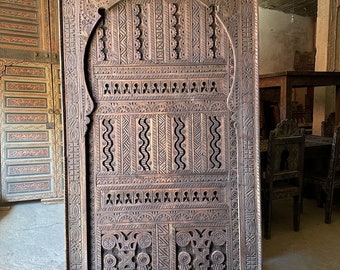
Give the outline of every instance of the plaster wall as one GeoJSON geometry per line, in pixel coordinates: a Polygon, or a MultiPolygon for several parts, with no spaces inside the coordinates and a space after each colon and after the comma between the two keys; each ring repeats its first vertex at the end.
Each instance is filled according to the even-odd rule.
{"type": "Polygon", "coordinates": [[[294,15],[294,22],[291,22],[292,16],[293,15],[282,12],[263,8],[259,8],[259,73],[262,74],[292,70],[294,70],[294,56],[296,50],[303,52],[308,51],[310,52],[314,50],[315,22],[312,18],[294,15]]]}
{"type": "MultiPolygon", "coordinates": [[[[315,71],[331,71],[331,61],[330,57],[331,53],[331,46],[329,45],[331,29],[332,22],[333,18],[330,17],[331,11],[331,5],[334,0],[318,0],[318,14],[316,32],[316,54],[315,71]]],[[[321,135],[321,122],[324,121],[331,112],[335,111],[335,87],[315,87],[314,92],[313,122],[313,134],[321,135]]]]}

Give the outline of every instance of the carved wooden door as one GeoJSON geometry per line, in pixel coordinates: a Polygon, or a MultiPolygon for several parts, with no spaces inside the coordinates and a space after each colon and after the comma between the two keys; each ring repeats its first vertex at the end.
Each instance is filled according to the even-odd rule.
{"type": "Polygon", "coordinates": [[[34,0],[30,1],[0,1],[0,121],[1,129],[0,133],[1,159],[1,181],[0,202],[9,202],[42,199],[47,200],[62,199],[64,194],[63,185],[64,178],[62,165],[63,153],[61,132],[62,128],[59,55],[59,37],[57,20],[58,8],[57,3],[50,3],[44,0],[34,0]]]}
{"type": "Polygon", "coordinates": [[[255,269],[260,265],[259,249],[260,237],[258,219],[258,187],[256,183],[257,170],[255,113],[256,49],[255,19],[256,7],[253,1],[241,1],[153,0],[125,0],[117,1],[87,1],[71,10],[70,2],[64,3],[66,100],[66,135],[68,139],[68,178],[69,192],[68,203],[70,262],[73,268],[87,266],[91,269],[255,269]],[[75,28],[80,31],[82,38],[75,47],[71,47],[75,28]],[[84,82],[76,85],[76,70],[84,70],[84,82]],[[80,11],[83,21],[80,27],[71,15],[80,11]],[[82,223],[80,209],[87,209],[87,224],[82,223]],[[89,229],[87,241],[83,242],[84,226],[89,229]],[[76,62],[84,65],[75,69],[70,65],[76,62]],[[84,54],[84,63],[78,55],[79,51],[84,54]],[[98,11],[101,17],[94,20],[98,11]]]}

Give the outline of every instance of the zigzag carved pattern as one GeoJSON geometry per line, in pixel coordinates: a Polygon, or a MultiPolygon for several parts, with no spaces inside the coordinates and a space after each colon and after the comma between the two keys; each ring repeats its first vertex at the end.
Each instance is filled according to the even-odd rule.
{"type": "Polygon", "coordinates": [[[151,170],[149,163],[150,161],[150,153],[148,152],[148,148],[150,144],[150,141],[148,137],[148,133],[150,129],[150,127],[146,118],[142,118],[139,120],[139,124],[141,128],[141,132],[139,134],[139,138],[141,142],[141,144],[139,148],[139,152],[141,155],[139,162],[140,165],[144,171],[148,171],[151,170]]]}
{"type": "Polygon", "coordinates": [[[159,269],[162,270],[166,270],[171,269],[170,267],[169,254],[169,230],[168,225],[157,225],[158,245],[158,255],[159,269]]]}
{"type": "Polygon", "coordinates": [[[201,144],[202,146],[201,133],[201,115],[199,114],[194,114],[193,119],[194,122],[193,123],[194,149],[194,169],[196,172],[200,172],[202,169],[202,162],[201,157],[202,149],[201,144]]]}
{"type": "Polygon", "coordinates": [[[163,61],[164,59],[164,42],[163,23],[163,5],[156,5],[155,8],[155,23],[156,43],[156,59],[159,61],[163,61]]]}
{"type": "Polygon", "coordinates": [[[124,65],[125,64],[128,62],[127,55],[127,26],[126,22],[127,22],[126,10],[126,6],[124,2],[124,1],[120,3],[118,8],[119,10],[119,27],[120,31],[119,33],[120,47],[120,51],[121,61],[124,65]]]}
{"type": "Polygon", "coordinates": [[[130,119],[128,116],[124,116],[122,119],[122,132],[123,152],[122,151],[123,157],[123,164],[122,162],[123,168],[123,173],[126,174],[130,172],[131,170],[131,156],[130,151],[131,147],[130,142],[130,119]]]}
{"type": "Polygon", "coordinates": [[[105,145],[103,149],[103,154],[104,152],[105,159],[102,164],[104,164],[103,165],[107,171],[114,171],[114,157],[112,153],[113,141],[112,143],[111,136],[113,132],[113,125],[110,120],[103,119],[103,126],[105,129],[105,131],[103,133],[103,139],[105,143],[105,145]]]}
{"type": "Polygon", "coordinates": [[[192,40],[193,60],[193,62],[199,62],[200,60],[200,7],[196,1],[193,1],[193,13],[192,17],[193,21],[192,24],[192,36],[193,34],[192,40]]]}
{"type": "Polygon", "coordinates": [[[183,145],[185,140],[184,132],[184,128],[185,126],[183,121],[182,121],[179,116],[178,118],[174,118],[175,124],[176,124],[175,129],[175,134],[176,138],[175,145],[175,149],[177,153],[175,157],[175,164],[177,165],[177,169],[180,170],[184,170],[186,167],[186,165],[184,161],[185,151],[185,149],[183,145]]]}
{"type": "Polygon", "coordinates": [[[158,117],[158,121],[159,129],[158,127],[159,148],[159,152],[158,156],[159,162],[159,172],[162,173],[166,173],[166,167],[167,169],[166,162],[166,116],[164,115],[162,115],[158,117]]]}
{"type": "Polygon", "coordinates": [[[219,120],[218,120],[216,116],[212,117],[209,117],[209,118],[211,122],[210,131],[211,136],[212,134],[212,139],[210,143],[210,148],[211,146],[212,153],[210,157],[210,160],[212,164],[212,169],[217,168],[221,168],[222,163],[219,161],[219,157],[221,153],[221,150],[218,144],[221,140],[221,137],[218,131],[218,130],[221,126],[221,124],[219,120]]]}

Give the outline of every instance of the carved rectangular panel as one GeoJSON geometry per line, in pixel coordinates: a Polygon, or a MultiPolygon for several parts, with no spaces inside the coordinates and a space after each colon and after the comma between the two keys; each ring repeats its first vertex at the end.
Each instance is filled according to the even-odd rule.
{"type": "Polygon", "coordinates": [[[51,181],[50,179],[38,179],[40,180],[33,181],[13,182],[11,182],[7,183],[7,193],[12,196],[18,195],[22,196],[23,194],[28,193],[28,194],[33,192],[36,193],[43,193],[50,192],[52,188],[51,181]]]}
{"type": "Polygon", "coordinates": [[[261,267],[258,186],[256,143],[257,128],[255,119],[257,104],[255,87],[257,78],[256,59],[256,1],[190,0],[145,0],[97,1],[86,0],[81,5],[71,1],[63,4],[66,121],[68,184],[68,218],[70,269],[257,269],[261,267]],[[74,20],[74,16],[82,18],[82,25],[74,20]]]}

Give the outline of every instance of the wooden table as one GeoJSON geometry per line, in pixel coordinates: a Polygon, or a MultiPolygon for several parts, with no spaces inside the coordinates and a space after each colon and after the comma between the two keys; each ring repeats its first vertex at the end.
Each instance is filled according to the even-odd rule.
{"type": "MultiPolygon", "coordinates": [[[[330,154],[330,151],[332,143],[332,138],[330,137],[325,137],[314,135],[306,135],[305,138],[305,153],[307,150],[307,155],[309,151],[320,150],[325,150],[329,152],[330,154]]],[[[268,143],[267,139],[260,141],[260,149],[261,153],[263,153],[267,152],[268,143]]]]}
{"type": "Polygon", "coordinates": [[[272,88],[280,88],[280,120],[292,118],[292,88],[298,88],[320,86],[336,86],[336,122],[339,122],[340,118],[340,72],[316,72],[310,71],[306,72],[294,71],[289,71],[285,72],[260,75],[259,80],[259,89],[272,88]]]}

